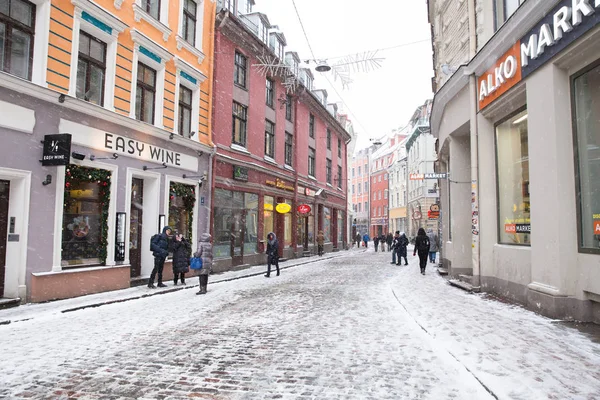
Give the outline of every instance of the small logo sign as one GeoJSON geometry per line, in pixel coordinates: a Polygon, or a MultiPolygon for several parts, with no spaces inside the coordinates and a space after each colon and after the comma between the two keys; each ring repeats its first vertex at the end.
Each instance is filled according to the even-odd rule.
{"type": "Polygon", "coordinates": [[[234,165],[233,170],[233,179],[246,182],[248,181],[248,169],[246,168],[234,165]]]}
{"type": "Polygon", "coordinates": [[[71,134],[56,134],[54,135],[45,135],[44,140],[42,162],[42,166],[65,166],[70,163],[71,145],[71,134]]]}
{"type": "Polygon", "coordinates": [[[310,205],[304,204],[300,205],[299,205],[297,209],[300,214],[307,214],[311,212],[311,208],[310,205]]]}

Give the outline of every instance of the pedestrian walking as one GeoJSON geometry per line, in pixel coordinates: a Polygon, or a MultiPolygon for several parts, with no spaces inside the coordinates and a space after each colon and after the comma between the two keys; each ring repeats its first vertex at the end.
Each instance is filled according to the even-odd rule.
{"type": "Polygon", "coordinates": [[[356,242],[357,248],[360,248],[361,238],[361,237],[360,233],[357,233],[355,238],[356,242]]]}
{"type": "Polygon", "coordinates": [[[439,242],[438,235],[434,233],[433,229],[429,228],[427,232],[427,235],[429,239],[430,243],[429,256],[429,260],[432,264],[436,262],[436,255],[439,249],[439,242]]]}
{"type": "Polygon", "coordinates": [[[162,280],[163,274],[164,263],[168,255],[170,246],[170,239],[172,231],[171,227],[165,226],[162,231],[162,233],[152,236],[150,248],[154,257],[154,267],[151,273],[148,284],[148,288],[155,288],[154,284],[154,280],[157,274],[158,276],[158,287],[166,287],[162,280]]]}
{"type": "Polygon", "coordinates": [[[173,270],[174,282],[175,287],[180,279],[182,285],[185,285],[185,273],[189,272],[189,267],[191,251],[191,246],[189,242],[184,238],[182,234],[176,234],[172,245],[173,255],[172,266],[173,270]]]}
{"type": "Polygon", "coordinates": [[[415,256],[418,252],[419,260],[420,264],[421,274],[425,275],[425,271],[427,264],[427,258],[429,254],[430,246],[430,242],[428,236],[423,228],[419,228],[417,237],[416,238],[414,247],[413,256],[415,256]]]}
{"type": "Polygon", "coordinates": [[[392,247],[393,239],[393,235],[389,231],[387,235],[386,238],[386,242],[388,247],[388,251],[393,251],[392,247]]]}
{"type": "Polygon", "coordinates": [[[364,247],[367,248],[368,248],[368,242],[370,241],[370,237],[369,237],[368,233],[365,233],[362,238],[363,239],[364,247]]]}
{"type": "Polygon", "coordinates": [[[373,239],[374,243],[375,252],[379,251],[378,250],[378,247],[380,239],[379,236],[375,235],[373,239]]]}
{"type": "Polygon", "coordinates": [[[274,264],[276,268],[278,277],[280,275],[280,271],[278,262],[279,258],[278,249],[279,245],[275,233],[271,232],[267,236],[267,251],[266,249],[268,268],[265,277],[270,277],[271,265],[274,264]]]}
{"type": "Polygon", "coordinates": [[[392,260],[391,264],[396,264],[397,255],[399,252],[399,246],[400,232],[396,231],[393,237],[392,246],[391,244],[392,252],[392,260]]]}
{"type": "Polygon", "coordinates": [[[382,232],[379,239],[381,247],[381,251],[384,252],[386,251],[386,235],[383,233],[382,232]]]}
{"type": "Polygon", "coordinates": [[[398,237],[398,251],[397,255],[398,259],[398,264],[396,265],[402,265],[402,258],[404,258],[404,265],[408,265],[408,261],[407,257],[408,253],[408,238],[406,237],[406,233],[400,231],[400,235],[398,237]]]}
{"type": "Polygon", "coordinates": [[[325,240],[324,234],[322,230],[319,230],[316,240],[317,241],[318,255],[321,256],[323,255],[323,248],[325,240]]]}
{"type": "Polygon", "coordinates": [[[199,292],[196,293],[197,295],[206,294],[207,292],[208,277],[211,272],[212,274],[213,260],[213,253],[212,236],[208,233],[203,233],[200,238],[198,250],[194,253],[194,257],[200,257],[202,260],[202,267],[199,271],[199,292]]]}

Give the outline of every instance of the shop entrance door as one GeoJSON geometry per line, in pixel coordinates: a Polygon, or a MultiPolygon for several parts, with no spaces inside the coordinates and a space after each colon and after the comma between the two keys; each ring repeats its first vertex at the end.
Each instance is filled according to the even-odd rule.
{"type": "Polygon", "coordinates": [[[7,235],[8,219],[9,197],[10,185],[10,181],[0,180],[0,299],[4,296],[5,271],[6,261],[6,253],[7,235]]]}
{"type": "Polygon", "coordinates": [[[234,210],[231,220],[230,227],[230,248],[232,260],[232,266],[238,266],[243,264],[244,250],[245,224],[245,210],[234,210]]]}
{"type": "Polygon", "coordinates": [[[131,263],[130,274],[131,277],[139,277],[141,274],[141,259],[142,237],[143,205],[143,179],[133,178],[132,180],[131,193],[130,216],[130,265],[131,263]]]}

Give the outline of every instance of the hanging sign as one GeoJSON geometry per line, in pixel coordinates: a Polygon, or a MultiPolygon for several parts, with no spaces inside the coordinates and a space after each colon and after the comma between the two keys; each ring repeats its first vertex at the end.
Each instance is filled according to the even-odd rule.
{"type": "Polygon", "coordinates": [[[42,166],[64,166],[70,164],[71,144],[71,134],[55,134],[53,135],[45,135],[44,138],[43,147],[42,166]]]}
{"type": "Polygon", "coordinates": [[[233,168],[233,179],[246,182],[248,181],[248,168],[245,168],[240,166],[234,165],[233,168]]]}
{"type": "Polygon", "coordinates": [[[309,214],[311,211],[311,209],[310,205],[304,204],[300,205],[299,205],[297,209],[300,214],[309,214]]]}
{"type": "Polygon", "coordinates": [[[275,208],[278,213],[283,214],[287,213],[291,210],[291,206],[289,204],[285,203],[280,203],[278,204],[277,204],[276,208],[275,208]]]}

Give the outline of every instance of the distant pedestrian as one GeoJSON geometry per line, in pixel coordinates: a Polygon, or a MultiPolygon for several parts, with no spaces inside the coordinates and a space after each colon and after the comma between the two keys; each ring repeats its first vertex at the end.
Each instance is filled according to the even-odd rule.
{"type": "Polygon", "coordinates": [[[395,245],[393,260],[397,260],[397,265],[402,265],[402,258],[404,258],[405,264],[403,265],[408,265],[407,258],[407,248],[409,241],[404,232],[396,231],[397,239],[395,239],[395,245]]]}
{"type": "Polygon", "coordinates": [[[271,232],[267,235],[267,251],[266,249],[268,268],[267,272],[264,277],[270,277],[271,265],[274,264],[276,268],[278,277],[280,274],[279,263],[278,265],[279,258],[278,249],[279,245],[275,233],[271,232]]]}
{"type": "Polygon", "coordinates": [[[381,251],[384,252],[386,251],[386,235],[383,233],[382,233],[379,238],[380,243],[381,247],[381,251]]]}
{"type": "Polygon", "coordinates": [[[323,255],[323,250],[325,239],[324,234],[322,230],[319,230],[316,240],[317,241],[318,255],[321,256],[323,255]]]}
{"type": "Polygon", "coordinates": [[[356,242],[357,248],[360,248],[361,238],[361,237],[360,233],[357,233],[355,238],[356,242]]]}
{"type": "Polygon", "coordinates": [[[419,259],[420,264],[421,274],[425,275],[425,271],[427,263],[427,258],[429,254],[430,246],[430,241],[423,228],[419,228],[417,237],[416,238],[414,247],[413,256],[418,253],[419,259]]]}
{"type": "Polygon", "coordinates": [[[368,242],[370,241],[370,237],[369,237],[368,233],[365,233],[362,238],[363,240],[363,241],[365,248],[368,248],[368,242]]]}
{"type": "Polygon", "coordinates": [[[163,273],[164,263],[169,253],[170,243],[172,230],[170,226],[165,226],[162,231],[162,233],[152,236],[150,250],[152,251],[154,258],[154,267],[151,273],[148,283],[148,288],[155,288],[154,284],[154,280],[157,274],[158,276],[158,287],[166,287],[162,280],[163,278],[163,273]]]}
{"type": "Polygon", "coordinates": [[[393,236],[391,232],[388,232],[387,236],[386,237],[386,242],[388,247],[388,251],[392,251],[393,236]]]}
{"type": "Polygon", "coordinates": [[[182,285],[185,285],[185,273],[189,272],[189,266],[191,251],[191,247],[189,242],[184,238],[182,234],[176,234],[172,245],[173,253],[172,267],[173,267],[174,284],[176,287],[178,280],[181,280],[182,285]]]}
{"type": "Polygon", "coordinates": [[[196,293],[197,295],[206,294],[207,290],[208,277],[211,272],[212,274],[213,260],[213,252],[212,237],[209,233],[205,233],[201,235],[198,250],[194,253],[194,257],[198,257],[202,258],[202,267],[199,271],[199,292],[196,293]]]}
{"type": "Polygon", "coordinates": [[[429,260],[432,264],[436,262],[436,255],[439,249],[439,242],[438,235],[434,233],[433,229],[429,228],[427,232],[427,235],[429,239],[430,243],[429,256],[429,260]]]}
{"type": "Polygon", "coordinates": [[[373,239],[375,251],[376,252],[378,251],[378,247],[380,239],[379,236],[375,235],[373,239]]]}

